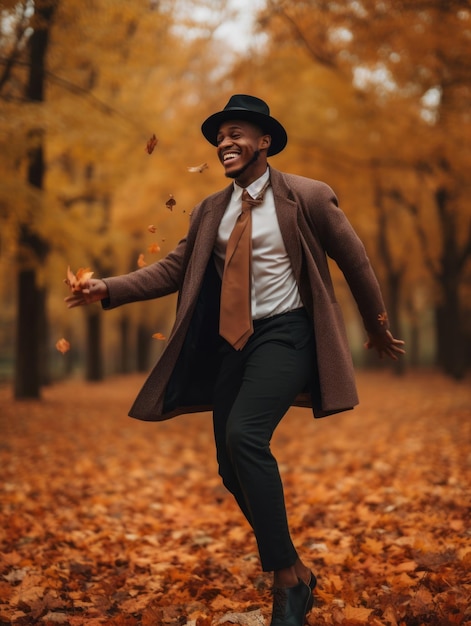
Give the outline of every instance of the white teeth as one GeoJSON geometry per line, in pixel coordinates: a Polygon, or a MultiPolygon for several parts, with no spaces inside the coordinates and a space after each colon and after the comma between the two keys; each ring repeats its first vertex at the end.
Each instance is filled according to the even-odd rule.
{"type": "Polygon", "coordinates": [[[238,155],[239,157],[238,153],[225,153],[223,157],[224,162],[230,159],[236,158],[238,155]]]}

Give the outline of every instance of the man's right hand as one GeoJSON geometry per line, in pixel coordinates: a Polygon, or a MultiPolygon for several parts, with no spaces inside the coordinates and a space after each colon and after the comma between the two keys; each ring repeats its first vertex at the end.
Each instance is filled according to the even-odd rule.
{"type": "Polygon", "coordinates": [[[109,296],[108,289],[106,283],[100,279],[89,279],[80,291],[75,291],[67,297],[64,300],[68,308],[73,308],[78,306],[85,305],[100,301],[109,296]]]}

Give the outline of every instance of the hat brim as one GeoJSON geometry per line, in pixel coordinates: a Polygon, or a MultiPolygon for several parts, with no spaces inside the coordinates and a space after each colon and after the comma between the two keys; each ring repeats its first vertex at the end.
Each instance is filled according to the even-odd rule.
{"type": "Polygon", "coordinates": [[[263,132],[271,136],[271,143],[266,156],[272,156],[282,151],[285,147],[287,143],[287,134],[283,126],[274,117],[240,108],[231,108],[214,114],[207,118],[201,127],[202,132],[204,136],[212,145],[217,146],[217,137],[221,124],[226,121],[233,120],[239,120],[248,121],[260,127],[263,132]]]}

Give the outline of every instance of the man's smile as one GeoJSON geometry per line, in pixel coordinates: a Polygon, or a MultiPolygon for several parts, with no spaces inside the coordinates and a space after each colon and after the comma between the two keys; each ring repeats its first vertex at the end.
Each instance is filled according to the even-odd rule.
{"type": "Polygon", "coordinates": [[[240,153],[239,153],[235,151],[231,151],[226,153],[223,155],[223,163],[227,163],[231,161],[232,161],[240,156],[240,153]]]}

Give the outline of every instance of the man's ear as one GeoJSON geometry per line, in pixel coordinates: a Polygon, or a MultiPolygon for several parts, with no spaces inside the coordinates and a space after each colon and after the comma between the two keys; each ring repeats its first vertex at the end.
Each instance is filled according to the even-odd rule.
{"type": "Polygon", "coordinates": [[[262,150],[268,150],[271,144],[271,136],[269,135],[263,135],[260,139],[259,145],[259,149],[262,150]]]}

